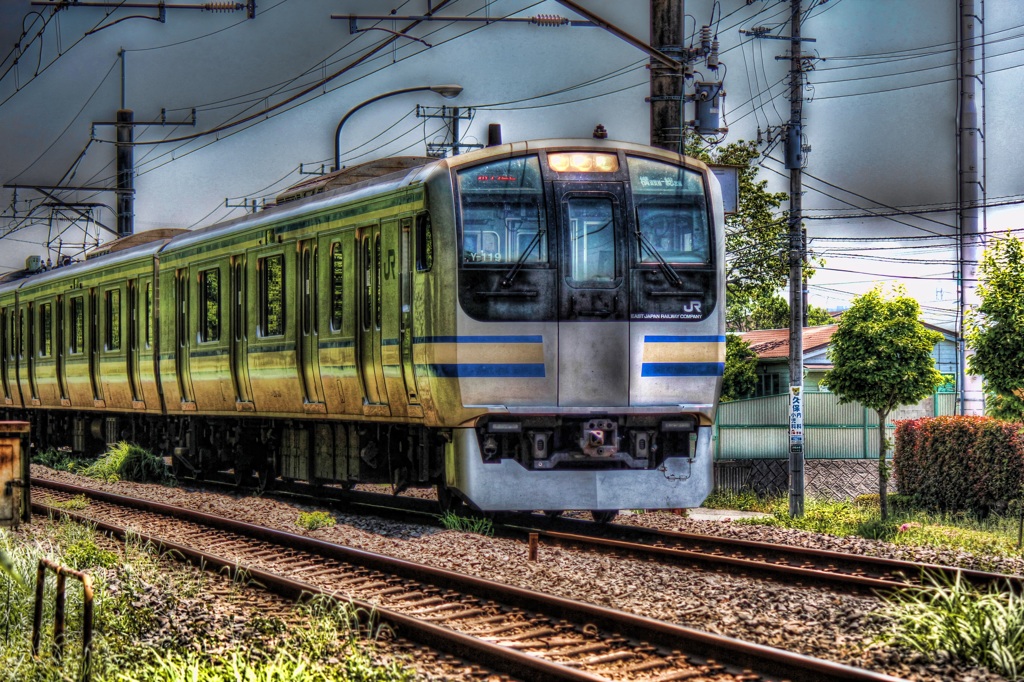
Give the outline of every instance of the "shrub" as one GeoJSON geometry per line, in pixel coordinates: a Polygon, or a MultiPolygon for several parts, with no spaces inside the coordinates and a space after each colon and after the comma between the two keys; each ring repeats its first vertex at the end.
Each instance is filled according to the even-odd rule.
{"type": "Polygon", "coordinates": [[[143,482],[173,483],[174,479],[163,460],[142,447],[122,441],[114,445],[99,459],[79,472],[86,476],[107,481],[125,480],[143,482]]]}
{"type": "Polygon", "coordinates": [[[336,525],[336,520],[328,513],[324,511],[314,511],[312,512],[300,512],[297,521],[297,525],[307,530],[312,531],[322,528],[336,525]]]}
{"type": "Polygon", "coordinates": [[[915,504],[925,508],[946,511],[968,511],[984,516],[993,512],[1004,513],[1010,502],[1019,498],[1024,484],[1024,439],[1020,425],[983,417],[951,416],[903,421],[896,426],[894,465],[901,492],[910,496],[915,504]]]}

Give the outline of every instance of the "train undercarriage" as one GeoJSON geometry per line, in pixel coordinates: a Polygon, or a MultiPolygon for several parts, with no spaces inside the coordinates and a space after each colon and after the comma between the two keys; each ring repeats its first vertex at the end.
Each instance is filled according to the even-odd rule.
{"type": "Polygon", "coordinates": [[[442,509],[465,504],[482,511],[653,508],[697,507],[711,487],[711,427],[699,427],[694,417],[664,418],[648,416],[529,417],[480,420],[473,428],[434,429],[416,425],[375,422],[310,421],[285,419],[105,414],[65,411],[7,411],[7,418],[31,421],[34,452],[57,448],[94,456],[120,440],[140,445],[168,459],[177,478],[214,479],[254,488],[330,488],[343,492],[357,483],[386,484],[396,494],[410,487],[437,486],[442,509]]]}

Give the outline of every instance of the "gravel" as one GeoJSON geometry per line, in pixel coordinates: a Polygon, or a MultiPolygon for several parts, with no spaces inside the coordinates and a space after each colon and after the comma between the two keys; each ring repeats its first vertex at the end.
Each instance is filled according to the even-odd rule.
{"type": "MultiPolygon", "coordinates": [[[[298,502],[126,482],[105,483],[33,465],[32,475],[143,498],[230,517],[384,554],[592,603],[719,634],[795,651],[920,682],[952,680],[988,682],[1006,678],[982,669],[941,657],[937,661],[883,644],[878,639],[893,622],[881,612],[881,601],[874,597],[750,578],[723,572],[703,571],[559,547],[541,546],[538,562],[528,562],[526,545],[518,541],[439,529],[425,525],[334,513],[338,525],[307,533],[296,524],[299,513],[316,509],[298,502]]],[[[672,514],[621,514],[618,522],[926,562],[1019,573],[1024,569],[1022,560],[972,556],[967,553],[898,546],[878,541],[837,537],[774,527],[737,524],[730,521],[699,521],[672,514]]]]}

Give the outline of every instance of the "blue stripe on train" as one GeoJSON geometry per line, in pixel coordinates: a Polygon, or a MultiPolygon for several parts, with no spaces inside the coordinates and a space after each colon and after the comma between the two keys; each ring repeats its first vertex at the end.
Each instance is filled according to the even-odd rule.
{"type": "Polygon", "coordinates": [[[433,364],[427,365],[428,370],[435,376],[445,378],[545,378],[545,368],[543,363],[509,364],[451,364],[433,364]]]}
{"type": "Polygon", "coordinates": [[[706,363],[643,363],[641,377],[712,377],[721,376],[724,371],[724,363],[704,362],[706,363]]]}
{"type": "Polygon", "coordinates": [[[643,340],[647,343],[688,343],[715,342],[724,343],[726,340],[725,336],[710,335],[698,336],[672,336],[650,335],[645,335],[643,340]]]}

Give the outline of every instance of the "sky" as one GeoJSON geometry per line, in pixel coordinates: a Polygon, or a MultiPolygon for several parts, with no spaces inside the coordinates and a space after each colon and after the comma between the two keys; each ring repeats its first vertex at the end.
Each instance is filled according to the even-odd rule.
{"type": "MultiPolygon", "coordinates": [[[[556,15],[576,20],[581,18],[553,0],[450,0],[437,14],[490,18],[495,22],[424,22],[383,50],[367,55],[408,21],[359,19],[352,34],[349,21],[330,15],[423,14],[429,0],[258,0],[255,19],[242,12],[214,12],[169,8],[162,23],[156,9],[104,9],[81,4],[57,12],[24,0],[0,0],[0,179],[4,184],[112,187],[114,180],[113,118],[122,104],[135,112],[136,128],[135,231],[169,227],[195,228],[241,215],[253,201],[265,201],[333,160],[335,127],[346,112],[376,95],[409,87],[457,82],[465,90],[453,101],[423,92],[386,98],[361,109],[346,122],[340,139],[343,165],[383,156],[424,153],[426,144],[444,139],[440,121],[416,117],[416,105],[472,108],[473,118],[463,124],[464,142],[485,143],[488,123],[502,123],[505,140],[589,135],[600,122],[614,139],[649,142],[648,59],[643,52],[599,27],[543,27],[499,18],[556,15]]],[[[956,323],[955,243],[956,157],[958,4],[956,0],[804,0],[806,52],[814,55],[804,102],[806,155],[804,205],[810,252],[820,260],[810,286],[811,303],[835,310],[875,284],[900,282],[921,302],[926,319],[951,329],[956,323]]],[[[781,145],[770,134],[789,118],[787,41],[754,38],[740,31],[766,26],[774,36],[788,36],[789,0],[686,0],[686,34],[708,24],[720,42],[723,67],[716,72],[700,66],[698,77],[725,82],[725,142],[763,138],[762,175],[777,192],[789,189],[781,145]]],[[[1024,2],[985,1],[985,182],[989,233],[1024,227],[1024,182],[1014,142],[1022,137],[1019,103],[1024,99],[1024,2]]],[[[32,189],[1,189],[0,196],[0,272],[21,268],[30,254],[53,260],[114,236],[96,225],[116,226],[112,191],[59,191],[48,197],[32,189]],[[53,200],[76,204],[94,219],[73,221],[53,200]]],[[[581,4],[642,40],[649,37],[649,0],[578,0],[581,4]]]]}

